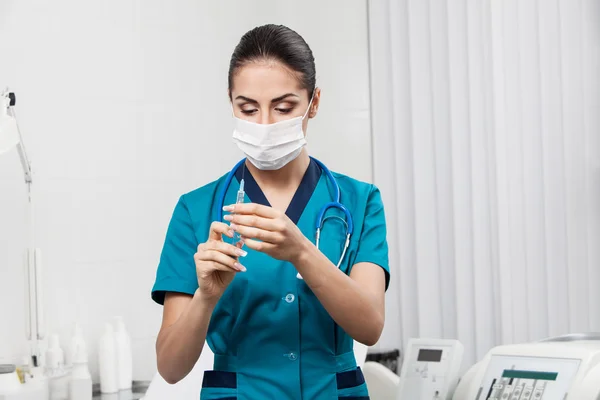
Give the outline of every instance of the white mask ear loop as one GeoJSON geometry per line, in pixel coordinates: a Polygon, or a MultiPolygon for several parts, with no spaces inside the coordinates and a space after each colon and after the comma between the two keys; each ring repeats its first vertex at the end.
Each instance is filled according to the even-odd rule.
{"type": "Polygon", "coordinates": [[[316,92],[316,88],[315,88],[312,95],[307,109],[305,113],[302,118],[302,120],[304,120],[308,114],[311,108],[312,103],[314,99],[314,96],[316,92]]]}

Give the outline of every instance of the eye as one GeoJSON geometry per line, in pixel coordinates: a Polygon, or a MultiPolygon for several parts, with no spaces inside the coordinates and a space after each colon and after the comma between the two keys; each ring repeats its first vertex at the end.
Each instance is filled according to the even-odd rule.
{"type": "Polygon", "coordinates": [[[284,115],[289,113],[293,111],[297,105],[295,102],[287,101],[283,101],[285,102],[279,102],[281,103],[275,105],[274,110],[278,113],[284,115]]]}
{"type": "Polygon", "coordinates": [[[241,110],[242,113],[246,115],[252,115],[256,113],[257,111],[257,109],[254,109],[250,110],[241,110]]]}

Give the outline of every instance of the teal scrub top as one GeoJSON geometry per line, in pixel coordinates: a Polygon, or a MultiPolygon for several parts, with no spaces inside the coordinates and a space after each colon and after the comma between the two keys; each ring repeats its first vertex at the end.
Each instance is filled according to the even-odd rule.
{"type": "MultiPolygon", "coordinates": [[[[242,260],[248,271],[237,274],[214,309],[208,331],[207,342],[215,356],[214,370],[205,372],[200,397],[207,400],[318,399],[364,400],[369,398],[365,380],[355,361],[352,338],[333,320],[304,281],[296,277],[297,271],[290,263],[274,259],[265,254],[248,249],[248,255],[242,260]]],[[[162,305],[167,291],[193,295],[198,287],[194,258],[198,244],[207,241],[210,226],[220,205],[219,197],[226,176],[180,197],[168,228],[152,293],[153,300],[162,305]]],[[[386,290],[389,284],[389,269],[384,210],[379,190],[375,186],[332,172],[340,188],[341,200],[353,216],[354,230],[348,251],[339,269],[349,275],[353,265],[360,262],[375,263],[385,270],[386,290]]],[[[318,164],[312,160],[286,212],[288,216],[311,241],[315,244],[315,222],[322,206],[333,200],[333,186],[318,164]]],[[[345,241],[345,227],[339,218],[327,218],[321,233],[320,248],[333,264],[337,264],[345,241]]],[[[225,205],[235,203],[239,182],[244,173],[247,202],[270,205],[250,173],[242,163],[226,192],[225,205]]],[[[327,216],[344,214],[335,209],[329,209],[327,216]]]]}

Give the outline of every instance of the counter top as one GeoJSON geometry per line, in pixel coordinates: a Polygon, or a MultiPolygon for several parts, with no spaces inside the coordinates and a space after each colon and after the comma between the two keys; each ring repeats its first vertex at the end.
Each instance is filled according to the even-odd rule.
{"type": "Polygon", "coordinates": [[[133,381],[131,390],[121,391],[117,393],[111,394],[100,394],[100,384],[93,384],[93,395],[92,400],[138,400],[143,398],[150,384],[150,381],[133,381]]]}
{"type": "Polygon", "coordinates": [[[121,391],[114,394],[95,394],[92,399],[95,400],[138,400],[143,398],[144,394],[143,392],[121,391]]]}

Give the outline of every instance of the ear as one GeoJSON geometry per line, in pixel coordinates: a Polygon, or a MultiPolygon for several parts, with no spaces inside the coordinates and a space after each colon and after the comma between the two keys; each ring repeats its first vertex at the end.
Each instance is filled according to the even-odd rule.
{"type": "Polygon", "coordinates": [[[311,107],[308,114],[309,118],[314,118],[317,114],[320,103],[321,91],[321,89],[317,87],[316,89],[315,87],[315,91],[311,107]]]}
{"type": "Polygon", "coordinates": [[[232,94],[230,89],[227,89],[227,101],[230,108],[231,115],[235,117],[235,109],[232,97],[232,94]]]}

